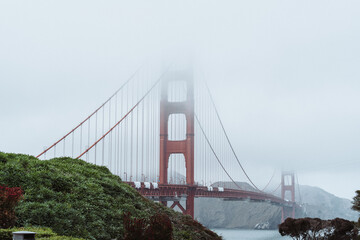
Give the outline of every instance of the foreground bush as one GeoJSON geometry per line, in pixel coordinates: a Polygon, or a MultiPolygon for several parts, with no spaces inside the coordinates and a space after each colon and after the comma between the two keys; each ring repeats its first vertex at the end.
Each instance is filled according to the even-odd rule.
{"type": "Polygon", "coordinates": [[[353,240],[358,239],[358,230],[356,226],[351,222],[347,220],[338,218],[331,220],[322,220],[318,218],[303,218],[297,219],[287,218],[283,223],[279,225],[279,233],[283,236],[289,236],[295,239],[300,240],[304,239],[309,240],[353,240]]]}
{"type": "Polygon", "coordinates": [[[14,226],[15,224],[16,219],[15,212],[15,207],[18,203],[22,196],[22,191],[20,187],[13,187],[1,186],[0,184],[0,228],[9,228],[14,226]]]}
{"type": "Polygon", "coordinates": [[[132,218],[130,213],[124,214],[125,240],[141,239],[152,240],[173,240],[173,229],[172,224],[169,218],[166,214],[158,212],[153,216],[149,219],[141,218],[132,218]]]}
{"type": "Polygon", "coordinates": [[[13,238],[12,232],[23,231],[37,232],[36,233],[36,240],[82,240],[84,239],[63,236],[59,236],[55,233],[49,228],[29,227],[25,228],[16,228],[4,229],[0,229],[0,239],[3,240],[12,240],[13,238]]]}
{"type": "Polygon", "coordinates": [[[16,154],[6,154],[0,152],[0,183],[8,185],[9,187],[22,186],[24,193],[24,198],[16,208],[17,219],[16,226],[42,226],[51,228],[54,232],[60,235],[91,239],[107,240],[114,239],[124,239],[125,233],[123,218],[124,213],[130,213],[133,217],[150,221],[151,217],[159,213],[165,214],[170,218],[173,228],[174,239],[187,239],[183,236],[190,236],[192,240],[201,239],[220,239],[216,234],[205,228],[188,217],[146,199],[129,186],[121,181],[119,177],[112,174],[107,168],[87,163],[81,160],[66,158],[59,158],[43,161],[31,156],[16,154]]]}

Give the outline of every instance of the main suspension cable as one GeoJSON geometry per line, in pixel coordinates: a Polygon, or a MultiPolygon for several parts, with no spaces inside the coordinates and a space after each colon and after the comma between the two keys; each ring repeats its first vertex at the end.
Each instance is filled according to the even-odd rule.
{"type": "Polygon", "coordinates": [[[93,147],[103,139],[116,127],[130,114],[131,114],[136,107],[140,104],[159,83],[164,75],[168,72],[169,66],[166,71],[164,71],[162,75],[159,78],[145,94],[127,113],[112,127],[101,137],[93,144],[89,147],[81,154],[76,158],[78,159],[84,155],[86,153],[93,147]]]}
{"type": "Polygon", "coordinates": [[[270,179],[263,189],[260,191],[266,191],[264,190],[268,187],[275,175],[276,169],[275,169],[270,179]]]}
{"type": "Polygon", "coordinates": [[[276,193],[276,191],[280,188],[281,184],[281,183],[275,188],[276,189],[269,193],[272,194],[276,193]]]}
{"type": "Polygon", "coordinates": [[[241,188],[234,180],[227,171],[221,162],[217,155],[208,138],[195,112],[194,114],[195,118],[197,122],[198,123],[201,130],[210,148],[218,162],[224,171],[234,184],[241,190],[241,188]]]}
{"type": "Polygon", "coordinates": [[[99,107],[84,120],[78,124],[78,125],[65,135],[53,144],[38,155],[35,157],[38,158],[55,146],[59,143],[81,126],[95,114],[108,103],[111,99],[129,83],[137,74],[142,68],[144,66],[142,66],[136,70],[128,79],[127,81],[120,86],[120,88],[119,88],[99,107]]]}
{"type": "Polygon", "coordinates": [[[221,119],[217,109],[214,101],[212,95],[208,86],[205,81],[205,85],[207,89],[211,101],[217,116],[228,143],[237,161],[243,172],[247,178],[254,187],[255,188],[259,191],[262,192],[253,182],[248,175],[240,162],[238,157],[231,143],[227,133],[221,119]]]}

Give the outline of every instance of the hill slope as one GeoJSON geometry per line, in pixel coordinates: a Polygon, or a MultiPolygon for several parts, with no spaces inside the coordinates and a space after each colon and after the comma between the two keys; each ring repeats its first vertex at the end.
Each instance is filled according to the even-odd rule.
{"type": "MultiPolygon", "coordinates": [[[[195,218],[204,225],[210,228],[239,228],[250,229],[254,228],[257,223],[268,223],[269,229],[276,229],[281,220],[281,208],[267,203],[263,203],[239,201],[224,201],[220,199],[200,198],[195,200],[195,218]]],[[[347,199],[343,199],[335,196],[317,187],[304,186],[300,186],[301,198],[304,208],[304,212],[297,212],[297,217],[317,217],[323,219],[332,219],[338,217],[354,221],[357,221],[359,214],[351,209],[351,201],[347,199]]],[[[246,183],[242,183],[238,182],[237,184],[248,190],[252,190],[250,186],[246,183]]],[[[232,183],[217,183],[214,185],[226,186],[231,188],[232,183]]],[[[297,190],[295,194],[299,194],[297,190]]],[[[281,195],[279,191],[277,195],[281,195]]],[[[295,199],[299,202],[299,198],[295,199]]]]}
{"type": "Polygon", "coordinates": [[[29,225],[49,227],[55,232],[62,235],[78,237],[89,239],[122,239],[124,235],[123,214],[129,212],[134,217],[147,219],[159,212],[168,214],[174,228],[174,239],[220,239],[217,235],[191,219],[189,216],[185,216],[161,205],[147,200],[126,184],[117,176],[111,174],[107,168],[90,164],[80,160],[68,158],[59,158],[43,161],[31,156],[18,154],[6,154],[0,152],[0,184],[12,187],[21,186],[25,192],[24,197],[16,209],[18,218],[17,225],[22,226],[29,225]]]}
{"type": "Polygon", "coordinates": [[[338,197],[320,188],[311,186],[301,185],[300,188],[301,196],[301,200],[304,204],[305,208],[305,216],[310,217],[317,217],[323,219],[332,219],[337,217],[347,219],[353,221],[357,221],[359,216],[356,211],[351,210],[352,205],[350,200],[338,197]]]}

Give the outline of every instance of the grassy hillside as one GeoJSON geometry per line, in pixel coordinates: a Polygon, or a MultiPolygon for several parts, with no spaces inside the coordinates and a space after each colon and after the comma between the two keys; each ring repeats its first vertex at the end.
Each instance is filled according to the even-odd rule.
{"type": "Polygon", "coordinates": [[[120,178],[114,175],[106,168],[87,163],[83,161],[69,158],[59,158],[43,161],[31,156],[19,154],[8,154],[0,152],[0,184],[12,187],[21,186],[25,192],[24,197],[16,209],[17,217],[17,226],[38,226],[49,227],[55,232],[60,235],[79,237],[87,239],[122,239],[124,235],[123,214],[129,212],[135,217],[148,219],[157,212],[165,213],[169,216],[174,228],[174,239],[220,239],[217,235],[191,219],[189,216],[185,216],[144,198],[128,185],[122,182],[120,178]]]}

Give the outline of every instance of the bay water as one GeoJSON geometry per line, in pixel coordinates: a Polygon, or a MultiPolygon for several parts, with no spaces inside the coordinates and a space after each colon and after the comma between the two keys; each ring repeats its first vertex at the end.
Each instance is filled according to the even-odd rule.
{"type": "Polygon", "coordinates": [[[223,237],[224,240],[288,240],[292,238],[286,237],[282,237],[277,230],[252,230],[232,229],[210,229],[215,232],[219,235],[223,237]]]}

